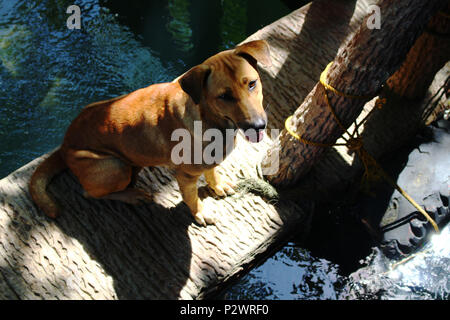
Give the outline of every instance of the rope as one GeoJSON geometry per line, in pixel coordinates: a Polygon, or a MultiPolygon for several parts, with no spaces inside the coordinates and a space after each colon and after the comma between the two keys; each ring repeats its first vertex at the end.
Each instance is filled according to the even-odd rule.
{"type": "Polygon", "coordinates": [[[323,143],[311,141],[304,138],[293,131],[292,130],[289,126],[289,124],[293,116],[292,115],[288,117],[285,122],[285,127],[288,133],[295,138],[305,144],[311,145],[319,147],[329,147],[337,145],[346,145],[346,143],[340,143],[336,144],[332,143],[323,143]]]}
{"type": "Polygon", "coordinates": [[[397,262],[392,264],[388,270],[382,273],[382,275],[386,275],[390,272],[393,271],[399,266],[407,262],[416,257],[427,253],[431,251],[431,248],[428,248],[428,249],[420,251],[410,255],[407,257],[397,262]]]}
{"type": "Polygon", "coordinates": [[[372,98],[372,96],[360,95],[353,95],[344,93],[336,89],[330,85],[328,83],[326,79],[328,74],[329,69],[333,63],[333,61],[326,66],[325,70],[321,73],[320,78],[320,82],[324,87],[327,90],[331,91],[337,95],[338,95],[342,97],[357,99],[368,99],[372,98]]]}
{"type": "Polygon", "coordinates": [[[352,95],[344,93],[336,89],[327,83],[327,77],[328,71],[333,62],[330,62],[320,76],[320,82],[324,88],[324,98],[329,109],[339,127],[350,137],[348,138],[343,137],[346,143],[326,143],[311,141],[294,132],[290,127],[292,115],[287,118],[285,122],[286,131],[292,136],[304,144],[320,147],[329,147],[341,145],[345,145],[350,151],[355,151],[363,164],[364,170],[363,181],[367,182],[372,181],[379,180],[383,178],[388,182],[420,212],[430,223],[438,234],[439,229],[436,223],[423,208],[408,195],[383,169],[372,156],[368,153],[364,147],[362,138],[359,133],[358,129],[368,118],[374,110],[381,109],[386,102],[386,98],[381,98],[376,101],[375,106],[364,118],[359,124],[355,121],[355,129],[351,134],[341,122],[332,107],[328,97],[328,90],[342,97],[354,99],[363,99],[368,100],[373,96],[357,95],[352,95]]]}

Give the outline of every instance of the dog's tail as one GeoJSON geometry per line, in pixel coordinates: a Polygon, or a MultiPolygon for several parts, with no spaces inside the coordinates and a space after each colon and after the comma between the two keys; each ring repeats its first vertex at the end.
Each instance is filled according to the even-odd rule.
{"type": "Polygon", "coordinates": [[[59,149],[54,152],[37,167],[31,178],[29,185],[29,190],[32,198],[36,205],[48,216],[55,219],[60,213],[60,208],[52,197],[47,192],[47,187],[53,177],[62,171],[67,167],[61,156],[59,149]]]}

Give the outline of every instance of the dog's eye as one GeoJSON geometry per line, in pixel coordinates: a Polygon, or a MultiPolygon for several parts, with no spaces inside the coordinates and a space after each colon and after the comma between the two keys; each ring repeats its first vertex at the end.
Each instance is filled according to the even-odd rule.
{"type": "Polygon", "coordinates": [[[234,98],[231,94],[230,92],[226,92],[222,94],[217,98],[227,101],[233,101],[234,99],[234,98]]]}
{"type": "Polygon", "coordinates": [[[250,81],[248,87],[251,92],[256,86],[257,80],[252,80],[254,81],[250,81]]]}

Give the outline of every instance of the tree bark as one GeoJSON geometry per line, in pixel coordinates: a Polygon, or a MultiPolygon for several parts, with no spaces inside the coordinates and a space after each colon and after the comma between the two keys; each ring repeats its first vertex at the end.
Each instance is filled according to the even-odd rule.
{"type": "MultiPolygon", "coordinates": [[[[335,60],[329,71],[327,82],[333,87],[342,92],[353,95],[373,96],[378,92],[381,86],[400,66],[414,42],[423,31],[430,18],[441,8],[445,5],[446,1],[433,0],[424,2],[419,0],[404,0],[400,1],[384,0],[379,3],[381,14],[381,29],[369,29],[365,19],[358,30],[346,45],[340,49],[335,60]]],[[[342,132],[329,110],[324,99],[325,90],[322,85],[318,83],[293,115],[290,128],[306,139],[312,141],[330,144],[335,142],[342,132]]],[[[290,135],[287,131],[283,130],[279,137],[279,143],[274,147],[279,154],[279,171],[275,174],[267,177],[272,184],[283,186],[293,185],[303,175],[307,172],[318,158],[324,154],[326,148],[307,145],[302,144],[290,135]]],[[[341,122],[347,127],[355,120],[360,113],[366,101],[362,99],[351,99],[328,93],[329,100],[341,122]]],[[[266,160],[271,158],[270,152],[266,160]]]]}
{"type": "Polygon", "coordinates": [[[429,23],[427,28],[418,39],[408,54],[403,64],[387,81],[387,85],[390,91],[397,95],[411,100],[415,100],[423,98],[433,79],[438,70],[440,70],[450,58],[450,4],[446,9],[436,14],[429,23]]]}

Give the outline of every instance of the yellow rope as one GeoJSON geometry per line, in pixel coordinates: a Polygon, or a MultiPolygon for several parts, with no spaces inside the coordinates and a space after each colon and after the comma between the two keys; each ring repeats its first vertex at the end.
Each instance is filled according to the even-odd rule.
{"type": "Polygon", "coordinates": [[[382,273],[382,275],[386,275],[390,272],[394,271],[397,267],[403,264],[420,255],[422,255],[431,251],[431,248],[428,248],[428,249],[420,251],[410,255],[407,257],[395,263],[393,263],[387,271],[382,273]]]}
{"type": "Polygon", "coordinates": [[[292,115],[288,117],[285,122],[285,127],[288,133],[295,138],[305,144],[321,147],[329,147],[337,145],[347,145],[344,143],[340,144],[342,143],[336,144],[332,143],[328,144],[329,143],[324,143],[314,142],[306,139],[301,136],[293,131],[291,129],[289,124],[293,116],[292,115]]]}
{"type": "Polygon", "coordinates": [[[430,222],[436,232],[439,233],[439,229],[436,223],[421,206],[414,201],[381,167],[371,155],[364,148],[362,139],[358,131],[359,126],[366,121],[368,117],[374,110],[379,109],[386,103],[386,99],[382,98],[378,99],[375,104],[376,108],[373,108],[364,118],[359,124],[355,123],[355,129],[352,134],[345,128],[337,116],[329,101],[328,97],[327,90],[331,91],[337,95],[348,98],[357,99],[369,99],[373,97],[369,96],[353,95],[344,93],[336,89],[327,83],[327,77],[328,71],[333,62],[330,62],[320,76],[320,82],[324,88],[324,97],[327,105],[335,120],[344,132],[348,134],[350,138],[346,139],[346,143],[324,143],[311,141],[304,138],[292,130],[290,126],[292,115],[287,118],[285,122],[285,129],[289,134],[304,144],[320,147],[329,147],[339,145],[344,145],[350,150],[356,152],[364,166],[365,172],[364,170],[363,180],[368,181],[372,181],[380,179],[381,177],[393,185],[399,193],[403,196],[430,222]]]}
{"type": "Polygon", "coordinates": [[[323,85],[325,89],[331,91],[337,95],[348,98],[357,99],[367,99],[371,98],[371,96],[359,95],[353,95],[341,92],[330,85],[328,84],[326,79],[328,74],[329,69],[333,63],[333,61],[331,61],[326,67],[320,76],[320,83],[323,85]]]}
{"type": "Polygon", "coordinates": [[[405,191],[390,178],[390,176],[386,175],[385,174],[385,178],[393,185],[394,185],[398,192],[404,197],[422,214],[431,224],[437,233],[439,233],[439,229],[436,223],[428,213],[412,198],[409,195],[406,191],[405,191]]]}

